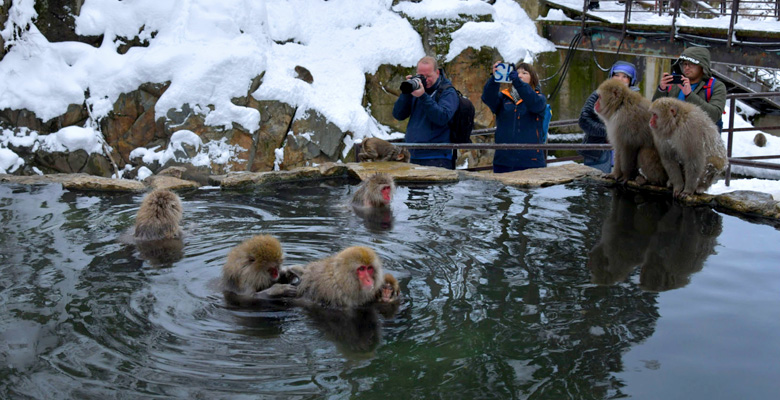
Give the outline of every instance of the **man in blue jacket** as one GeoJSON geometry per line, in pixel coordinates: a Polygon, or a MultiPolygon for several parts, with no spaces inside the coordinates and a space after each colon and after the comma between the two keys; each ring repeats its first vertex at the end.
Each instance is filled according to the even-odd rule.
{"type": "MultiPolygon", "coordinates": [[[[459,102],[458,96],[450,81],[446,78],[433,57],[425,56],[417,63],[417,74],[425,77],[424,81],[420,87],[408,94],[402,93],[394,104],[393,115],[397,120],[409,119],[406,131],[405,142],[410,143],[450,143],[450,130],[448,123],[456,112],[459,102]],[[438,88],[446,86],[442,93],[437,94],[438,88]]],[[[453,151],[448,149],[410,149],[411,157],[410,162],[420,165],[440,167],[454,169],[453,151]]],[[[407,80],[414,77],[406,76],[407,80]]]]}

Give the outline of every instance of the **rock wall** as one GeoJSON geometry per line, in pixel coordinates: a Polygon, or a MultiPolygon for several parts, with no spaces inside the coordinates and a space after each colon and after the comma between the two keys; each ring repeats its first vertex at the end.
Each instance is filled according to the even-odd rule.
{"type": "MultiPolygon", "coordinates": [[[[213,163],[206,168],[210,174],[223,174],[229,171],[268,171],[274,169],[277,149],[283,149],[284,160],[277,166],[284,170],[326,162],[354,160],[354,150],[344,155],[344,139],[354,133],[342,131],[314,110],[302,110],[277,101],[259,101],[250,96],[262,83],[262,75],[254,79],[245,97],[233,99],[234,104],[257,109],[261,116],[260,128],[252,133],[235,124],[230,130],[206,125],[203,116],[186,104],[179,110],[169,110],[163,115],[157,115],[154,110],[158,100],[169,84],[146,83],[136,90],[121,95],[109,115],[97,122],[111,151],[108,157],[84,152],[54,153],[12,148],[25,162],[25,166],[13,173],[23,175],[34,174],[33,166],[45,173],[85,173],[109,177],[115,169],[124,170],[125,177],[133,177],[142,165],[155,173],[178,162],[144,164],[140,158],[131,159],[131,152],[138,147],[164,149],[170,142],[171,135],[180,130],[191,130],[205,143],[222,140],[238,149],[234,158],[226,164],[213,163]]],[[[450,62],[441,65],[456,88],[473,102],[476,108],[475,129],[494,126],[494,115],[480,101],[481,91],[493,61],[502,58],[494,48],[467,49],[450,62]]],[[[383,64],[375,74],[367,74],[363,104],[378,122],[396,131],[405,132],[407,121],[397,121],[392,116],[392,107],[399,94],[398,86],[415,69],[383,64]]],[[[41,1],[36,3],[40,15],[36,25],[50,41],[76,40],[98,46],[100,38],[75,35],[72,10],[77,12],[82,4],[79,0],[41,1]]],[[[576,118],[583,101],[595,87],[591,62],[574,62],[560,94],[553,100],[554,120],[576,118]]],[[[72,104],[64,114],[49,121],[42,121],[27,110],[0,110],[0,127],[19,131],[23,127],[47,135],[67,126],[84,126],[90,114],[84,104],[72,104]]],[[[489,16],[465,17],[458,20],[410,20],[411,24],[420,32],[426,52],[442,57],[449,50],[450,34],[469,21],[491,20],[489,16]]],[[[553,52],[540,55],[537,62],[542,78],[555,74],[566,54],[553,52]]],[[[492,151],[460,151],[459,165],[467,160],[470,167],[488,165],[492,162],[492,151]]],[[[196,155],[199,150],[183,145],[181,159],[196,155]]],[[[304,68],[296,68],[300,79],[311,83],[311,75],[304,68]]],[[[524,5],[533,19],[538,15],[539,5],[524,5]]],[[[126,46],[143,46],[147,44],[127,37],[126,46]]],[[[476,137],[475,142],[493,142],[493,136],[476,137]]],[[[544,83],[545,87],[551,87],[554,81],[544,83]]]]}

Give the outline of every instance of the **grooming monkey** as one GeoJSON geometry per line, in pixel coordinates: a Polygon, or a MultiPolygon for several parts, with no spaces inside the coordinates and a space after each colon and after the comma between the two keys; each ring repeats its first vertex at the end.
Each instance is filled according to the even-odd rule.
{"type": "Polygon", "coordinates": [[[270,288],[278,278],[283,258],[281,245],[277,239],[268,235],[257,235],[247,240],[235,247],[229,252],[227,260],[222,269],[222,289],[226,300],[232,305],[251,305],[264,296],[257,296],[257,292],[270,288]]]}
{"type": "Polygon", "coordinates": [[[361,151],[358,155],[358,160],[361,162],[372,161],[392,161],[409,162],[410,156],[408,149],[396,146],[389,142],[378,138],[368,138],[362,141],[361,151]]]}
{"type": "Polygon", "coordinates": [[[623,83],[615,79],[608,79],[601,84],[598,89],[599,98],[594,106],[594,110],[605,123],[608,139],[615,149],[615,163],[612,173],[606,176],[622,183],[633,179],[641,172],[643,179],[638,180],[639,184],[647,182],[654,185],[665,186],[668,178],[659,158],[653,141],[653,137],[647,123],[650,119],[649,107],[651,102],[630,89],[623,83]]]}
{"type": "Polygon", "coordinates": [[[136,218],[134,237],[135,241],[145,241],[180,238],[183,232],[179,226],[183,213],[183,209],[180,198],[174,193],[168,190],[162,189],[157,189],[148,194],[143,200],[140,208],[137,213],[136,218]]]}
{"type": "Polygon", "coordinates": [[[649,124],[663,165],[669,176],[669,181],[675,198],[683,198],[695,193],[702,193],[709,188],[715,179],[729,165],[726,150],[717,128],[704,111],[694,104],[681,101],[675,98],[659,98],[653,102],[650,108],[651,116],[649,124]]]}

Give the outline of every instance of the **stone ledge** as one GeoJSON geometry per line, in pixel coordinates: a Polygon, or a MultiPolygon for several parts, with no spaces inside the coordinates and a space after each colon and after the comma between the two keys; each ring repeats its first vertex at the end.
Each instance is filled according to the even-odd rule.
{"type": "MultiPolygon", "coordinates": [[[[288,171],[274,171],[254,173],[236,172],[218,176],[210,176],[209,180],[219,183],[222,189],[234,189],[285,181],[308,180],[350,176],[361,180],[378,172],[388,173],[398,182],[448,183],[466,179],[476,179],[497,181],[507,185],[523,187],[543,187],[568,183],[576,180],[587,179],[611,186],[617,185],[614,181],[603,178],[601,171],[581,164],[572,163],[506,173],[456,171],[434,167],[429,167],[397,162],[370,162],[366,163],[327,163],[314,167],[303,167],[288,171]]],[[[0,182],[30,185],[61,183],[65,189],[114,192],[142,192],[152,188],[164,188],[172,190],[184,190],[201,187],[197,182],[181,179],[171,176],[158,175],[147,178],[144,183],[135,180],[107,178],[79,173],[32,176],[0,175],[0,182]]],[[[702,194],[690,196],[680,202],[686,205],[719,207],[739,213],[759,216],[780,220],[780,201],[775,201],[771,194],[749,191],[735,191],[719,195],[702,194]]],[[[632,190],[651,192],[671,196],[671,190],[662,187],[638,184],[630,180],[625,186],[632,190]]]]}

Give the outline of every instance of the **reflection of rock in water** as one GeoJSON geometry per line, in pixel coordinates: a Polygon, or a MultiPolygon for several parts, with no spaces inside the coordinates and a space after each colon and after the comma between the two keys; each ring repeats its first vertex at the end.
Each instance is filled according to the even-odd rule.
{"type": "Polygon", "coordinates": [[[636,193],[617,191],[613,193],[610,214],[602,225],[601,239],[590,252],[587,265],[591,272],[591,279],[593,283],[609,285],[625,280],[631,272],[633,268],[642,263],[644,253],[652,236],[656,231],[658,220],[668,206],[664,202],[652,201],[641,203],[642,197],[636,193]]]}
{"type": "Polygon", "coordinates": [[[722,231],[722,217],[708,207],[688,207],[674,204],[658,223],[658,228],[649,245],[645,255],[640,276],[640,285],[644,290],[653,291],[664,291],[683,287],[689,283],[691,274],[700,271],[709,255],[714,254],[714,248],[717,243],[717,238],[722,231]]]}
{"type": "Polygon", "coordinates": [[[142,241],[138,241],[136,244],[141,258],[147,260],[155,267],[169,265],[179,260],[183,257],[183,248],[184,244],[182,238],[173,238],[169,239],[154,240],[142,241]]]}
{"type": "Polygon", "coordinates": [[[391,208],[387,207],[365,207],[353,205],[354,212],[363,220],[365,226],[372,231],[387,231],[392,229],[393,225],[393,216],[391,208]]]}
{"type": "Polygon", "coordinates": [[[366,355],[373,352],[381,340],[381,331],[377,311],[371,306],[352,309],[342,309],[319,307],[307,307],[307,313],[313,320],[315,324],[325,335],[328,339],[334,342],[343,353],[351,355],[366,355]]]}

